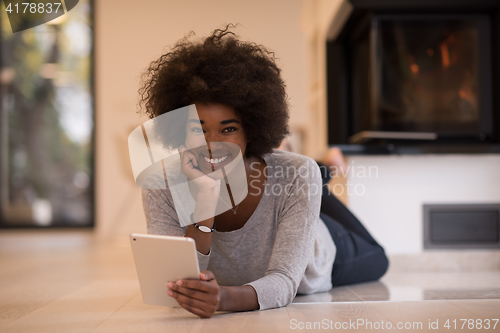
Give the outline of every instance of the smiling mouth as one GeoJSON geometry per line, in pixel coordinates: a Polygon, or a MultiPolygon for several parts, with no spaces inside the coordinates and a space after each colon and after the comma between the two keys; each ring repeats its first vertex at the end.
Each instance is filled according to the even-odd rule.
{"type": "Polygon", "coordinates": [[[202,155],[203,159],[208,163],[213,164],[214,166],[225,161],[229,156],[231,154],[229,154],[219,158],[212,158],[212,159],[205,157],[207,156],[202,155]]]}

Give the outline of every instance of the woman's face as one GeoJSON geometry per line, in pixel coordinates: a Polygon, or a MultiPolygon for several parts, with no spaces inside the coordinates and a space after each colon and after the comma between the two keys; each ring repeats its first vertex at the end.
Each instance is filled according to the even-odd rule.
{"type": "Polygon", "coordinates": [[[237,114],[234,109],[222,104],[204,104],[196,103],[196,111],[193,107],[189,112],[188,119],[186,126],[186,139],[185,146],[189,150],[197,157],[199,169],[204,173],[208,174],[230,163],[241,152],[244,157],[247,144],[247,137],[241,123],[241,119],[237,114]]]}

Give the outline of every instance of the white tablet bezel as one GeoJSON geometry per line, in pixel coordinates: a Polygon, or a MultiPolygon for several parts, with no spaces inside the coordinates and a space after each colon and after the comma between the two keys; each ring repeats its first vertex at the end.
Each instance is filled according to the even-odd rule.
{"type": "Polygon", "coordinates": [[[169,280],[174,282],[180,279],[198,279],[200,275],[195,243],[192,238],[182,237],[138,234],[130,234],[130,240],[142,295],[144,303],[154,305],[180,307],[175,299],[167,295],[167,290],[166,284],[169,280]]]}

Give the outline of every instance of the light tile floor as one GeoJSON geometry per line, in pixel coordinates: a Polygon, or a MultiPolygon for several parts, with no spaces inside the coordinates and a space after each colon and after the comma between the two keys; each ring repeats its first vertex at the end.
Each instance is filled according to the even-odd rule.
{"type": "MultiPolygon", "coordinates": [[[[296,297],[293,303],[285,308],[241,313],[218,313],[209,320],[201,320],[182,309],[153,306],[142,303],[131,251],[127,242],[98,241],[90,232],[21,232],[5,231],[0,234],[0,332],[20,333],[25,332],[121,332],[199,332],[285,332],[301,330],[294,328],[294,324],[321,323],[325,320],[342,324],[356,320],[376,323],[389,322],[404,325],[412,325],[417,322],[424,326],[420,329],[392,328],[390,332],[485,331],[484,326],[491,325],[489,331],[500,331],[500,324],[493,325],[493,319],[500,319],[500,271],[483,271],[458,273],[408,272],[391,269],[380,281],[333,288],[329,292],[296,297]],[[449,329],[443,325],[454,321],[466,328],[449,329]],[[439,322],[439,329],[433,329],[431,324],[439,322]],[[462,319],[474,328],[468,330],[462,319]]],[[[369,332],[375,330],[365,325],[357,328],[355,332],[369,332]]]]}
{"type": "Polygon", "coordinates": [[[295,298],[294,303],[344,302],[375,301],[409,301],[465,299],[500,299],[500,271],[488,271],[484,272],[444,273],[412,273],[390,272],[379,281],[346,286],[337,287],[328,292],[311,295],[300,295],[295,298]]]}

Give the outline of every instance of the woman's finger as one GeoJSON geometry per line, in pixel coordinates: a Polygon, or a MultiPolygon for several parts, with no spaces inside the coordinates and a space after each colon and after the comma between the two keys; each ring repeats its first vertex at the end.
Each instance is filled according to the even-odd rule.
{"type": "Polygon", "coordinates": [[[185,166],[189,168],[198,167],[198,162],[196,157],[192,152],[188,150],[183,146],[181,146],[180,149],[181,166],[185,166]]]}
{"type": "Polygon", "coordinates": [[[196,167],[198,167],[198,162],[196,157],[191,151],[187,150],[186,149],[183,153],[183,164],[186,165],[189,163],[193,166],[196,167]]]}
{"type": "Polygon", "coordinates": [[[190,151],[186,152],[189,154],[190,161],[193,165],[194,167],[198,167],[198,161],[195,155],[190,151]]]}
{"type": "Polygon", "coordinates": [[[218,293],[219,289],[218,283],[214,282],[216,283],[211,282],[212,280],[208,281],[194,280],[181,280],[176,283],[176,285],[185,288],[193,289],[202,291],[208,293],[215,294],[213,293],[218,293]]]}
{"type": "Polygon", "coordinates": [[[197,299],[204,302],[208,302],[213,300],[215,295],[215,294],[202,291],[196,289],[192,289],[178,286],[177,284],[173,284],[173,286],[169,289],[177,292],[189,297],[197,299]]]}
{"type": "Polygon", "coordinates": [[[174,290],[169,290],[169,295],[177,300],[180,305],[182,303],[188,305],[195,308],[203,309],[209,306],[210,306],[210,304],[206,302],[184,295],[174,290]]]}
{"type": "Polygon", "coordinates": [[[205,311],[201,309],[195,308],[188,305],[179,303],[179,305],[185,309],[186,310],[202,318],[209,318],[214,314],[212,313],[208,313],[205,311]]]}
{"type": "Polygon", "coordinates": [[[172,295],[182,307],[191,312],[201,316],[205,315],[206,317],[210,313],[214,313],[218,304],[213,304],[201,301],[197,299],[189,297],[180,293],[176,291],[171,291],[172,295]]]}
{"type": "Polygon", "coordinates": [[[204,281],[209,281],[215,279],[215,278],[214,274],[210,271],[209,270],[205,270],[205,271],[200,272],[200,279],[204,281]]]}

